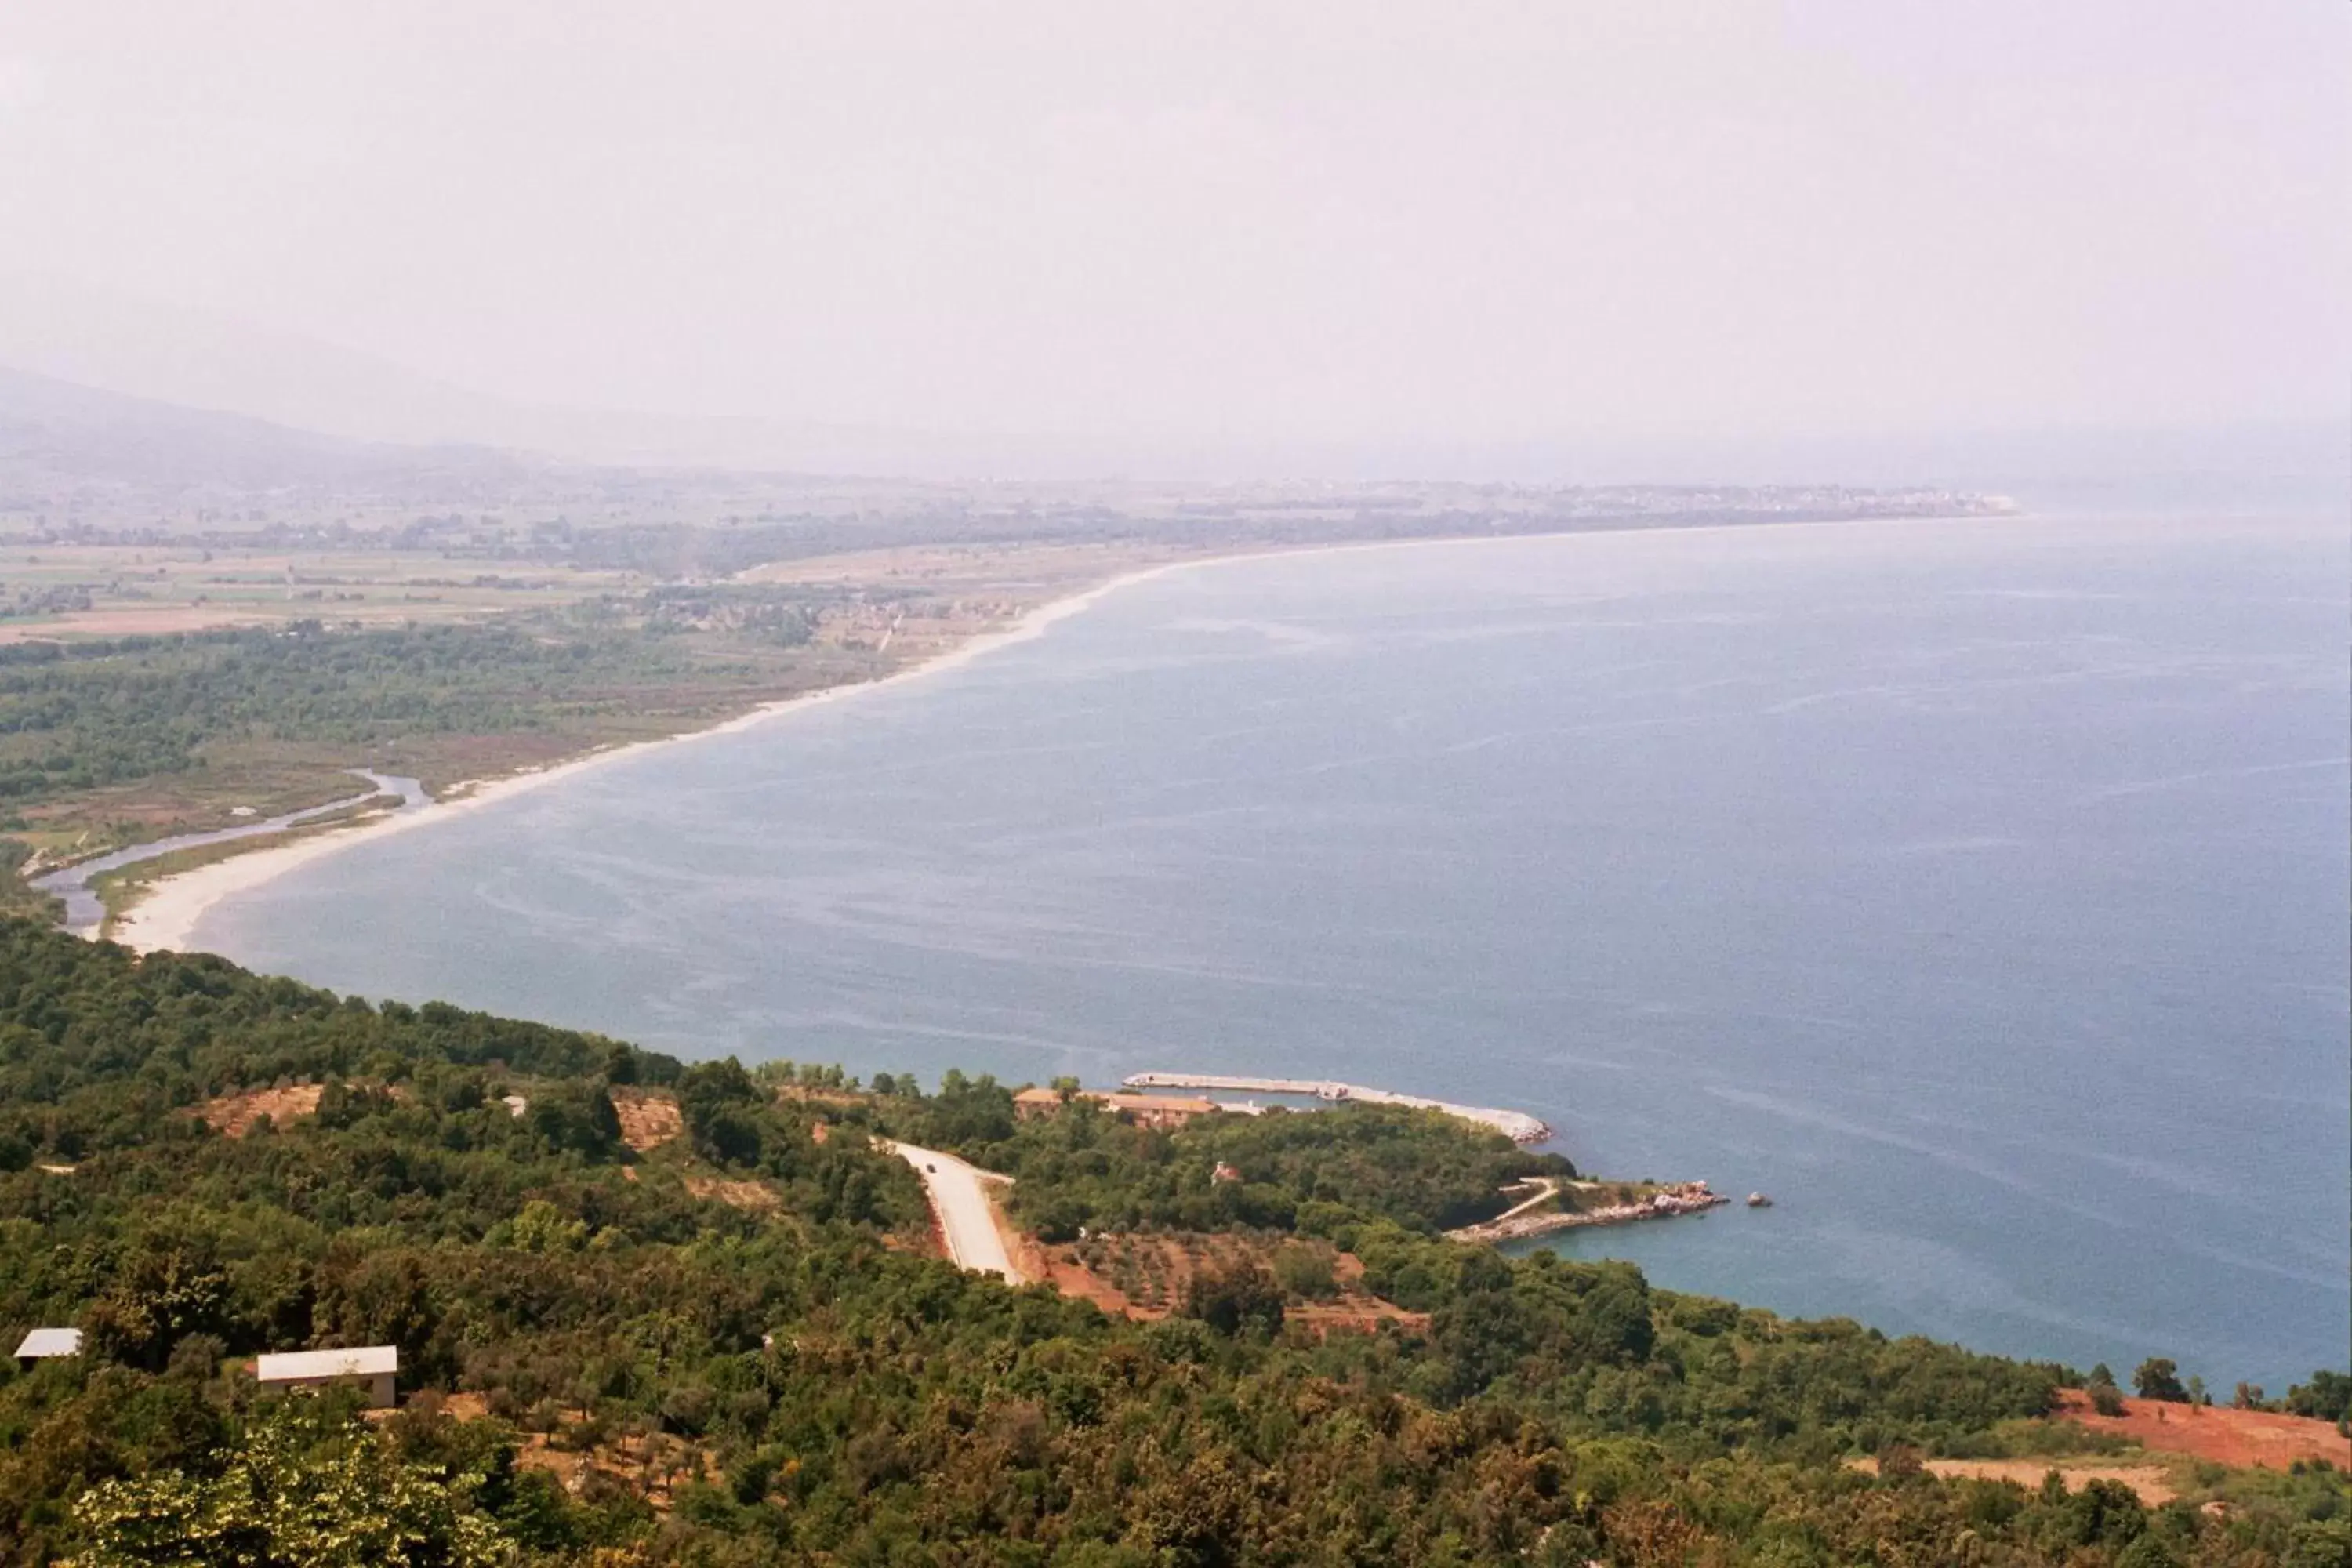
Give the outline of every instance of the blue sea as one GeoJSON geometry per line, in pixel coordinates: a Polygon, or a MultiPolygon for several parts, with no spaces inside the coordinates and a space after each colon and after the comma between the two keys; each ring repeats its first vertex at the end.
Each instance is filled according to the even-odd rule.
{"type": "Polygon", "coordinates": [[[970,665],[601,767],[428,828],[366,843],[215,908],[197,942],[247,963],[376,997],[434,998],[602,1030],[690,1057],[793,1058],[937,1077],[952,1065],[1012,1082],[1164,1068],[1328,1077],[1538,1112],[1587,1171],[1769,1191],[1776,1206],[1570,1236],[1562,1251],[1635,1259],[1662,1285],[2085,1366],[2167,1353],[2215,1385],[2285,1383],[2347,1360],[2352,1058],[2347,1058],[2347,626],[2352,564],[2340,516],[2213,509],[1655,531],[1345,552],[1217,564],[1158,576],[970,665]]]}

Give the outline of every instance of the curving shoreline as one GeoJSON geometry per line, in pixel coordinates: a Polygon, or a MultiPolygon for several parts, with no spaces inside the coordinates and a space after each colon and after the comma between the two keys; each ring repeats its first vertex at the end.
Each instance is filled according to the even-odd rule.
{"type": "MultiPolygon", "coordinates": [[[[155,880],[142,899],[115,918],[106,937],[140,952],[185,948],[205,913],[226,898],[251,891],[289,872],[381,835],[415,830],[645,751],[734,733],[809,707],[957,668],[996,650],[1029,640],[1117,591],[1176,572],[1279,558],[1522,543],[1542,539],[1614,537],[1642,531],[1586,528],[1526,533],[1377,540],[1181,557],[1125,571],[1094,585],[1040,604],[1001,630],[988,632],[878,679],[824,688],[761,705],[706,728],[598,749],[564,761],[515,773],[457,784],[424,805],[322,830],[289,843],[231,857],[155,880]]],[[[1918,520],[1906,516],[1772,519],[1771,522],[1718,522],[1690,525],[1676,531],[1710,532],[1769,526],[1861,527],[1901,526],[1918,520]]],[[[1990,521],[2014,521],[2014,514],[1962,514],[1990,521]]]]}
{"type": "MultiPolygon", "coordinates": [[[[436,824],[604,764],[653,750],[742,731],[761,722],[823,703],[955,668],[1003,647],[1027,641],[1113,591],[1181,567],[1209,564],[1242,557],[1213,557],[1165,563],[1126,573],[1089,588],[1038,605],[1002,630],[980,634],[961,645],[879,679],[828,687],[764,704],[704,729],[599,749],[562,762],[503,776],[458,784],[425,805],[321,830],[304,837],[197,867],[155,880],[143,898],[116,917],[106,937],[141,952],[186,948],[199,921],[222,900],[256,889],[290,871],[376,837],[436,824]]],[[[95,937],[100,933],[93,927],[77,933],[95,937]]]]}

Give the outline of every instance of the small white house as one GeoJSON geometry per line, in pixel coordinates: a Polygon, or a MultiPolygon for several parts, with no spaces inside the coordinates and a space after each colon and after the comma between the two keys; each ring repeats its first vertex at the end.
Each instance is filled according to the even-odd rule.
{"type": "Polygon", "coordinates": [[[80,1329],[69,1327],[40,1327],[28,1331],[15,1352],[15,1358],[23,1362],[73,1356],[80,1354],[82,1334],[80,1329]]]}
{"type": "Polygon", "coordinates": [[[368,1384],[373,1407],[389,1407],[394,1404],[398,1359],[397,1346],[380,1346],[262,1354],[255,1362],[256,1381],[265,1389],[278,1390],[299,1387],[316,1387],[349,1379],[368,1384]]]}

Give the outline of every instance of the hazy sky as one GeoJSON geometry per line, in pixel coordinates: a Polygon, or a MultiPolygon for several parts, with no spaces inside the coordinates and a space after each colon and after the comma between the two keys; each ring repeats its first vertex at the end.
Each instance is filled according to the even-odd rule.
{"type": "Polygon", "coordinates": [[[840,4],[442,0],[10,0],[0,11],[0,266],[358,347],[466,386],[520,399],[951,429],[1229,437],[1519,439],[1580,432],[1780,431],[2341,416],[2352,359],[2347,89],[2352,9],[2339,0],[1842,0],[1838,3],[1215,4],[840,4]]]}

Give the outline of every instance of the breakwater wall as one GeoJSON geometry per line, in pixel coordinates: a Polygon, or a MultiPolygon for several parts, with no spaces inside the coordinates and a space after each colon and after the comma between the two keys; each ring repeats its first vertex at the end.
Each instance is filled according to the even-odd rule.
{"type": "Polygon", "coordinates": [[[1528,1237],[1569,1228],[1625,1224],[1701,1213],[1729,1203],[1729,1197],[1712,1192],[1704,1181],[1675,1184],[1635,1201],[1583,1210],[1552,1210],[1535,1213],[1533,1203],[1519,1205],[1496,1219],[1447,1232],[1449,1239],[1469,1242],[1488,1243],[1528,1237]]]}
{"type": "Polygon", "coordinates": [[[1190,1073],[1143,1072],[1127,1076],[1122,1084],[1129,1089],[1224,1089],[1255,1093],[1307,1096],[1331,1101],[1349,1101],[1432,1110],[1499,1131],[1521,1144],[1543,1142],[1554,1136],[1551,1128],[1539,1119],[1518,1111],[1471,1106],[1335,1081],[1190,1073]]]}

